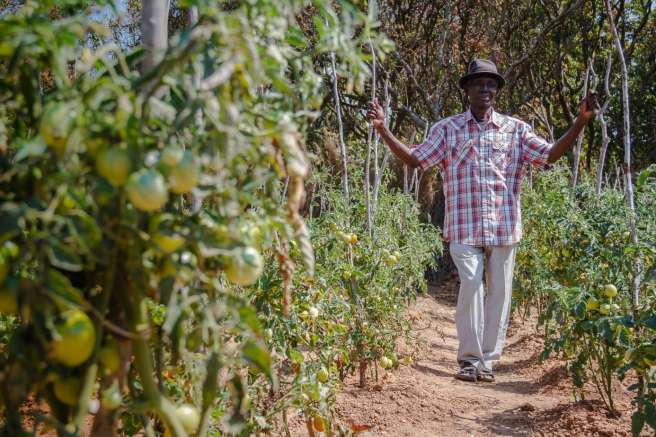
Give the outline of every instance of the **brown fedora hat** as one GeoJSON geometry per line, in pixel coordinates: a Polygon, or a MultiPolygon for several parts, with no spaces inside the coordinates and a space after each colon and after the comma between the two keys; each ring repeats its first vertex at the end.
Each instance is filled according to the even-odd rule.
{"type": "Polygon", "coordinates": [[[484,59],[474,59],[469,65],[467,74],[460,78],[459,83],[460,87],[463,88],[467,81],[472,78],[483,76],[488,76],[496,78],[498,81],[500,90],[505,84],[505,79],[498,73],[496,65],[492,61],[484,59]]]}

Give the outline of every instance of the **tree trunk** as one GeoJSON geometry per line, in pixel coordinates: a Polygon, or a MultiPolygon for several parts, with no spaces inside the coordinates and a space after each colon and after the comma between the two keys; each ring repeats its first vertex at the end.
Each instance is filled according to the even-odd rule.
{"type": "Polygon", "coordinates": [[[167,47],[168,37],[168,9],[169,4],[167,0],[144,0],[142,8],[142,45],[145,50],[145,55],[142,67],[142,72],[148,71],[161,61],[167,47]]]}
{"type": "MultiPolygon", "coordinates": [[[[572,181],[571,183],[572,187],[576,187],[578,181],[579,167],[581,151],[584,135],[584,129],[578,135],[576,144],[573,152],[572,173],[572,181]]],[[[585,99],[587,93],[590,74],[592,60],[590,63],[586,71],[582,94],[582,98],[585,99]]]]}
{"type": "MultiPolygon", "coordinates": [[[[631,241],[635,246],[637,242],[636,216],[635,209],[633,191],[631,169],[631,149],[630,126],[629,92],[628,85],[628,73],[624,56],[623,48],[614,22],[610,0],[605,0],[605,4],[609,19],[609,22],[621,67],[622,93],[623,121],[623,143],[625,151],[623,168],[625,187],[625,197],[629,210],[629,222],[631,234],[631,241]]],[[[634,266],[632,285],[631,289],[632,295],[632,304],[635,316],[638,311],[640,285],[641,263],[639,259],[634,266]]]]}
{"type": "Polygon", "coordinates": [[[597,168],[596,183],[596,191],[597,195],[600,195],[603,178],[606,155],[609,143],[609,140],[607,124],[605,118],[605,112],[610,101],[610,75],[612,68],[612,54],[609,54],[607,62],[606,71],[604,81],[604,87],[606,96],[606,100],[603,105],[599,113],[599,117],[602,139],[597,168]]]}
{"type": "Polygon", "coordinates": [[[338,120],[338,135],[341,159],[343,191],[344,201],[347,211],[350,204],[349,185],[348,179],[346,146],[344,139],[342,113],[338,88],[337,79],[335,53],[331,51],[330,55],[331,59],[331,71],[333,86],[333,90],[335,101],[335,107],[338,120]]]}
{"type": "MultiPolygon", "coordinates": [[[[371,180],[371,163],[373,143],[376,136],[375,130],[372,123],[369,129],[367,141],[367,153],[365,162],[364,177],[364,191],[366,211],[366,229],[370,240],[373,240],[373,214],[371,180]]],[[[375,50],[370,39],[369,44],[372,55],[372,101],[376,100],[376,57],[375,50]]],[[[377,156],[374,155],[375,166],[377,167],[377,156]]],[[[374,181],[377,175],[374,170],[374,181]]]]}

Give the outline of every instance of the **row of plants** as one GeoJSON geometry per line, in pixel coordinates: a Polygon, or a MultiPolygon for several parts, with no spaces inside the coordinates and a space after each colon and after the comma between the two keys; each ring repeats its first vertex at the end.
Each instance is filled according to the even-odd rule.
{"type": "Polygon", "coordinates": [[[546,338],[543,359],[555,353],[567,361],[569,373],[582,398],[584,384],[591,382],[611,414],[618,414],[613,396],[618,380],[626,380],[630,390],[635,392],[632,426],[634,435],[639,435],[645,425],[656,430],[656,407],[654,403],[656,351],[656,228],[656,186],[652,169],[647,169],[638,178],[635,188],[637,244],[632,243],[629,225],[629,213],[622,190],[607,187],[597,196],[593,180],[584,178],[574,190],[569,184],[567,172],[558,170],[541,174],[525,192],[523,212],[525,233],[518,255],[515,294],[517,309],[527,311],[531,305],[537,306],[546,338]],[[638,301],[634,302],[632,287],[636,269],[641,273],[638,301]]]}
{"type": "Polygon", "coordinates": [[[0,404],[3,435],[19,436],[54,430],[61,436],[92,435],[247,435],[285,431],[291,414],[301,411],[309,432],[346,433],[330,409],[340,380],[357,370],[362,384],[373,371],[399,365],[394,342],[408,330],[402,311],[423,286],[423,272],[440,248],[438,230],[420,223],[412,199],[381,186],[374,223],[375,237],[365,225],[367,210],[363,202],[362,143],[349,150],[352,201],[345,203],[329,169],[317,160],[313,177],[304,139],[307,127],[324,97],[325,60],[334,55],[339,61],[330,74],[346,88],[363,85],[372,48],[382,56],[389,43],[374,31],[375,19],[346,2],[261,0],[232,6],[203,1],[183,2],[182,7],[196,7],[198,19],[170,38],[165,52],[120,48],[98,17],[121,8],[112,2],[27,2],[0,19],[0,374],[0,404]],[[312,197],[304,203],[305,186],[313,185],[312,197]]]}
{"type": "MultiPolygon", "coordinates": [[[[396,345],[399,338],[408,336],[411,328],[404,312],[418,292],[426,291],[425,269],[433,264],[441,248],[438,229],[419,222],[417,207],[411,197],[398,192],[381,191],[379,199],[380,212],[375,221],[376,237],[373,242],[367,234],[364,224],[366,211],[361,199],[363,192],[353,183],[351,194],[354,201],[346,208],[340,186],[315,191],[327,209],[309,220],[316,260],[316,274],[311,278],[303,271],[296,272],[291,282],[288,313],[283,306],[285,289],[284,279],[275,268],[266,272],[253,290],[253,302],[265,327],[265,337],[272,351],[275,367],[280,370],[280,384],[298,395],[287,404],[303,414],[309,432],[330,430],[348,434],[333,411],[334,396],[343,380],[356,373],[362,387],[369,380],[378,378],[379,371],[412,363],[412,356],[397,357],[396,345]]],[[[299,257],[298,248],[292,247],[291,254],[299,257]]]]}

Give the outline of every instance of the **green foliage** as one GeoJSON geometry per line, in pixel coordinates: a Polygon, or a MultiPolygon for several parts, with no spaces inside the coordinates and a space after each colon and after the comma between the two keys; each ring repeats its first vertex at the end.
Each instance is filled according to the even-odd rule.
{"type": "MultiPolygon", "coordinates": [[[[106,40],[108,33],[85,3],[29,2],[0,19],[0,151],[0,242],[11,247],[1,254],[2,311],[18,316],[2,316],[1,399],[5,433],[19,436],[27,422],[21,407],[27,399],[50,404],[46,421],[62,435],[81,434],[92,397],[120,386],[120,409],[116,415],[104,406],[96,416],[105,433],[137,434],[150,427],[179,437],[187,434],[174,405],[193,402],[202,414],[200,436],[210,432],[248,435],[275,427],[274,415],[287,406],[327,398],[331,394],[306,385],[307,375],[314,374],[314,363],[283,397],[271,398],[282,386],[263,335],[262,322],[283,329],[287,314],[270,319],[255,311],[263,295],[272,307],[284,299],[274,285],[299,262],[309,274],[313,269],[313,254],[299,210],[308,164],[303,148],[303,132],[322,100],[322,61],[330,51],[340,59],[338,74],[348,77],[347,86],[360,86],[368,71],[364,42],[380,50],[388,42],[374,31],[375,21],[346,2],[295,2],[268,0],[225,6],[213,2],[184,2],[198,7],[199,21],[171,37],[161,61],[150,71],[138,71],[147,53],[141,49],[126,52],[106,40]],[[52,349],[62,335],[55,328],[70,307],[83,311],[92,321],[93,354],[80,365],[66,366],[53,360],[52,349]],[[113,372],[99,368],[99,350],[118,342],[121,365],[113,372]],[[64,401],[55,388],[64,377],[76,391],[64,401]],[[283,195],[286,179],[295,191],[283,195]]],[[[362,293],[369,318],[386,318],[382,341],[367,331],[367,361],[391,350],[402,308],[401,294],[385,289],[397,275],[404,290],[418,283],[427,252],[409,247],[420,239],[412,233],[414,240],[390,237],[380,241],[393,250],[401,248],[416,265],[404,272],[377,273],[362,293]],[[383,307],[372,302],[377,291],[385,298],[383,307]]],[[[405,230],[420,231],[410,203],[394,199],[395,210],[408,219],[405,230]]],[[[331,265],[337,255],[325,248],[320,229],[316,238],[321,260],[331,265]]],[[[365,276],[373,261],[373,252],[358,254],[358,275],[365,276]]],[[[295,298],[289,313],[300,313],[306,303],[295,298]]],[[[339,294],[323,290],[329,303],[339,306],[339,294]]],[[[294,278],[293,288],[322,279],[294,278]]],[[[341,315],[350,315],[352,303],[346,302],[341,315]]],[[[288,355],[299,364],[300,352],[288,355]]]]}
{"type": "Polygon", "coordinates": [[[628,224],[629,212],[621,191],[609,188],[596,196],[593,182],[585,178],[574,190],[569,187],[566,172],[554,171],[540,175],[525,193],[523,210],[525,235],[518,253],[515,296],[519,308],[537,303],[547,338],[543,357],[557,352],[567,359],[575,384],[580,388],[588,379],[593,382],[610,410],[614,410],[612,395],[613,380],[632,370],[643,379],[645,385],[635,386],[638,419],[653,410],[654,373],[653,314],[655,308],[656,270],[656,185],[650,177],[651,170],[647,169],[639,177],[635,192],[636,215],[638,242],[633,244],[628,224]],[[641,282],[638,307],[632,305],[632,283],[636,266],[641,266],[641,282]],[[613,290],[606,285],[613,284],[617,290],[616,296],[613,290]]]}
{"type": "MultiPolygon", "coordinates": [[[[334,400],[334,388],[348,375],[356,371],[366,375],[370,368],[377,376],[379,363],[384,368],[383,360],[390,359],[395,367],[400,364],[395,352],[395,346],[398,339],[409,334],[410,324],[403,314],[417,292],[425,292],[424,272],[442,250],[438,230],[419,221],[417,208],[411,197],[381,188],[375,224],[375,239],[371,241],[365,229],[366,215],[361,180],[362,175],[357,172],[362,162],[357,151],[362,143],[351,144],[352,164],[349,168],[351,179],[351,204],[346,207],[339,181],[333,178],[329,168],[319,169],[311,180],[314,198],[310,205],[309,220],[317,268],[315,278],[308,277],[304,271],[297,272],[290,286],[288,316],[283,304],[286,285],[275,269],[267,270],[253,295],[254,303],[266,328],[264,334],[283,373],[280,380],[288,379],[289,392],[301,394],[291,404],[301,410],[308,420],[318,415],[330,424],[334,400]]],[[[300,258],[299,247],[292,243],[291,257],[300,258]]]]}

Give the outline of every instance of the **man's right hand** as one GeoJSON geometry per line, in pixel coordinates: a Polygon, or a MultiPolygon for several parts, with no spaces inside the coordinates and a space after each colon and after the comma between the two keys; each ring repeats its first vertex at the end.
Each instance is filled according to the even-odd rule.
{"type": "Polygon", "coordinates": [[[384,114],[383,109],[378,103],[377,99],[375,99],[369,103],[367,113],[367,117],[371,122],[374,128],[381,128],[384,124],[384,114]]]}

